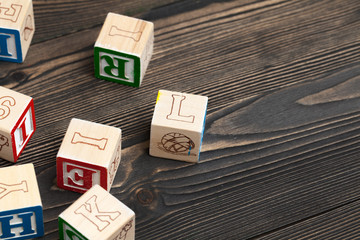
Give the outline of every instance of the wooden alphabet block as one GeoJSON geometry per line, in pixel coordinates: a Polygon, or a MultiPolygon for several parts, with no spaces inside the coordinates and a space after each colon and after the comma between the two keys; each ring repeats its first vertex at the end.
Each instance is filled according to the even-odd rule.
{"type": "Polygon", "coordinates": [[[77,192],[84,193],[94,185],[98,184],[106,190],[109,191],[115,176],[121,157],[121,129],[87,121],[73,118],[70,123],[59,150],[57,156],[57,185],[61,188],[77,192]]]}
{"type": "Polygon", "coordinates": [[[135,239],[135,215],[133,211],[105,190],[98,185],[95,185],[77,200],[63,212],[59,216],[58,220],[59,224],[59,230],[60,240],[68,239],[91,240],[96,240],[100,239],[105,240],[131,240],[135,239]]]}
{"type": "Polygon", "coordinates": [[[153,116],[151,125],[150,148],[149,153],[153,156],[190,162],[198,162],[200,153],[203,134],[204,130],[208,98],[204,96],[175,92],[163,90],[159,90],[153,116]]]}
{"type": "Polygon", "coordinates": [[[33,99],[30,97],[9,89],[0,86],[0,158],[13,162],[17,161],[21,153],[30,139],[34,132],[36,127],[35,121],[34,106],[33,99]]]}
{"type": "Polygon", "coordinates": [[[31,0],[0,0],[0,60],[22,63],[23,62],[28,51],[35,30],[33,9],[33,5],[31,0]]]}
{"type": "Polygon", "coordinates": [[[44,235],[43,216],[43,210],[35,172],[33,164],[26,164],[22,165],[0,168],[0,239],[30,239],[44,235]]]}
{"type": "Polygon", "coordinates": [[[120,83],[139,88],[151,58],[153,50],[154,32],[154,28],[153,23],[134,18],[113,13],[109,13],[104,23],[95,45],[94,52],[95,76],[98,78],[120,83]]]}

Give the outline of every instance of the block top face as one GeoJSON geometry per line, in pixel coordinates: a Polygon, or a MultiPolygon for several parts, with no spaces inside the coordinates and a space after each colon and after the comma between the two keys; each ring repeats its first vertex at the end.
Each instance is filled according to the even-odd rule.
{"type": "Polygon", "coordinates": [[[154,28],[153,23],[135,18],[117,14],[113,13],[108,13],[108,14],[102,28],[94,47],[99,47],[113,50],[118,52],[122,52],[134,55],[140,57],[142,53],[146,46],[148,40],[153,34],[154,28]]]}
{"type": "Polygon", "coordinates": [[[74,228],[88,239],[110,239],[107,234],[112,235],[119,230],[120,227],[128,223],[130,219],[134,217],[135,215],[133,211],[101,187],[99,185],[95,185],[84,194],[63,212],[58,216],[74,228]]]}
{"type": "Polygon", "coordinates": [[[166,127],[181,129],[185,130],[198,132],[202,132],[207,108],[208,97],[197,95],[183,93],[164,90],[159,90],[156,102],[154,113],[152,120],[152,125],[156,125],[166,127]]]}
{"type": "Polygon", "coordinates": [[[109,161],[114,154],[118,142],[121,138],[121,129],[93,122],[73,118],[70,123],[61,145],[57,157],[81,161],[100,166],[106,167],[109,165],[109,161]]]}
{"type": "Polygon", "coordinates": [[[0,212],[8,210],[23,208],[35,206],[41,206],[41,200],[38,185],[34,168],[33,164],[23,164],[25,165],[12,166],[8,167],[0,168],[0,212]]]}
{"type": "Polygon", "coordinates": [[[26,14],[30,4],[32,4],[32,0],[0,0],[0,27],[19,30],[23,22],[26,22],[27,15],[26,14]]]}
{"type": "Polygon", "coordinates": [[[29,104],[31,102],[32,98],[23,94],[17,92],[0,86],[0,128],[3,132],[7,132],[11,131],[14,127],[18,120],[24,112],[29,104]]]}

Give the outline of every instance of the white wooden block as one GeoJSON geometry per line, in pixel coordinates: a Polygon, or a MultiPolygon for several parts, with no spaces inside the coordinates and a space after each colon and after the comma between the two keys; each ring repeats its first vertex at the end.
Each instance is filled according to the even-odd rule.
{"type": "Polygon", "coordinates": [[[144,75],[151,58],[153,50],[154,32],[154,28],[153,23],[146,21],[113,13],[109,13],[105,21],[95,44],[94,51],[95,77],[135,87],[140,87],[144,75]]]}
{"type": "Polygon", "coordinates": [[[202,140],[205,124],[206,113],[208,98],[204,96],[169,91],[163,90],[159,90],[151,125],[150,148],[150,155],[165,158],[190,162],[198,162],[201,149],[202,140]]]}
{"type": "Polygon", "coordinates": [[[85,239],[90,240],[131,240],[135,239],[135,215],[133,211],[109,193],[99,186],[95,185],[77,200],[63,212],[59,216],[59,230],[60,240],[71,240],[76,239],[83,240],[85,239]]]}
{"type": "Polygon", "coordinates": [[[33,99],[30,97],[12,90],[0,86],[0,158],[13,162],[17,161],[21,153],[32,136],[36,128],[33,99]]]}
{"type": "Polygon", "coordinates": [[[15,62],[19,62],[20,63],[24,61],[34,34],[35,29],[33,9],[33,5],[31,0],[0,0],[0,60],[15,62]]]}
{"type": "Polygon", "coordinates": [[[33,164],[22,165],[0,168],[0,239],[30,239],[44,235],[43,218],[43,210],[35,172],[33,164]]]}
{"type": "Polygon", "coordinates": [[[59,150],[57,156],[57,185],[61,188],[82,193],[85,192],[93,186],[97,184],[109,191],[115,176],[121,157],[121,129],[105,125],[79,119],[73,118],[70,123],[59,150]]]}

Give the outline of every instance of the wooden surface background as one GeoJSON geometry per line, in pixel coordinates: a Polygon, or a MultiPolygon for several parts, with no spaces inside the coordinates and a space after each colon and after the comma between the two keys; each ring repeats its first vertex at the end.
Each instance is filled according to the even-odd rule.
{"type": "MultiPolygon", "coordinates": [[[[44,209],[45,239],[58,239],[57,216],[74,201],[79,198],[80,194],[58,189],[55,183],[56,175],[55,158],[70,119],[74,117],[122,128],[123,134],[122,160],[111,193],[136,212],[136,239],[355,239],[360,237],[360,2],[353,0],[242,0],[234,1],[204,0],[107,0],[101,1],[79,0],[34,0],[36,32],[25,62],[21,64],[0,62],[0,85],[34,97],[37,130],[16,164],[35,163],[44,209]],[[137,89],[94,78],[93,46],[106,15],[110,11],[149,20],[155,23],[155,40],[154,53],[141,88],[137,89]],[[200,163],[194,164],[156,158],[148,155],[150,123],[158,89],[172,90],[209,96],[208,113],[200,163]]],[[[0,167],[14,165],[1,159],[0,167]]]]}

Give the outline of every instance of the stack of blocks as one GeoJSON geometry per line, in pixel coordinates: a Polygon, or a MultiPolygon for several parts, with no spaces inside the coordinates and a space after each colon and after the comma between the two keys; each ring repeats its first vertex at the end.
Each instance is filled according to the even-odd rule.
{"type": "Polygon", "coordinates": [[[33,99],[30,97],[3,87],[0,87],[0,157],[15,163],[36,129],[33,99]]]}
{"type": "Polygon", "coordinates": [[[205,124],[206,113],[208,98],[204,96],[169,91],[163,90],[159,90],[151,125],[150,148],[149,153],[153,156],[189,162],[198,162],[201,148],[202,140],[205,124]]]}
{"type": "Polygon", "coordinates": [[[0,169],[0,239],[28,239],[41,236],[44,234],[42,207],[42,205],[33,164],[25,164],[25,165],[6,167],[0,169]]]}
{"type": "Polygon", "coordinates": [[[61,188],[77,192],[84,193],[93,186],[97,184],[104,188],[105,190],[110,191],[111,186],[121,158],[121,129],[87,121],[73,118],[70,123],[57,155],[57,185],[61,188]]]}
{"type": "Polygon", "coordinates": [[[95,44],[94,51],[95,76],[98,78],[120,83],[139,88],[150,60],[153,50],[154,28],[153,23],[134,18],[112,13],[109,13],[105,21],[95,44]]]}
{"type": "Polygon", "coordinates": [[[66,239],[93,240],[103,239],[120,240],[130,240],[135,239],[135,216],[134,212],[101,187],[96,184],[62,213],[59,216],[59,230],[60,240],[66,239]]]}
{"type": "Polygon", "coordinates": [[[33,9],[32,0],[7,0],[5,1],[0,1],[0,60],[22,63],[23,62],[28,51],[35,30],[33,9]]]}

